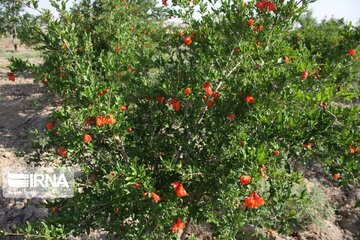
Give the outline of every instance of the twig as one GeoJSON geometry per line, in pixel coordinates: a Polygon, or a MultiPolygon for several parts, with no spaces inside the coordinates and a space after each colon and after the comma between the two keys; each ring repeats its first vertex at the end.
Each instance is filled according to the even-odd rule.
{"type": "Polygon", "coordinates": [[[226,75],[226,78],[230,76],[236,69],[240,64],[240,62],[238,62],[236,66],[226,75]]]}
{"type": "Polygon", "coordinates": [[[121,151],[125,159],[126,162],[129,158],[127,154],[125,149],[124,144],[121,144],[121,151]]]}
{"type": "Polygon", "coordinates": [[[338,122],[339,122],[336,116],[337,115],[335,115],[329,111],[330,110],[325,109],[325,112],[329,114],[333,117],[334,117],[334,119],[338,122]]]}
{"type": "MultiPolygon", "coordinates": [[[[202,121],[205,115],[206,111],[208,108],[209,107],[205,106],[202,112],[202,114],[198,122],[199,125],[202,121]]],[[[221,86],[223,83],[224,82],[220,82],[216,88],[215,92],[216,91],[218,91],[218,90],[221,86]]]]}
{"type": "Polygon", "coordinates": [[[191,217],[188,223],[187,223],[185,228],[182,233],[180,237],[180,239],[184,239],[185,238],[190,227],[191,224],[192,226],[193,220],[191,217]]]}
{"type": "MultiPolygon", "coordinates": [[[[200,118],[197,123],[198,124],[200,124],[205,116],[206,111],[208,108],[206,105],[203,110],[200,118]]],[[[240,62],[238,62],[234,68],[224,77],[227,78],[237,69],[240,64],[240,62]]],[[[223,83],[224,82],[220,82],[216,88],[215,91],[218,91],[222,85],[223,83]]]]}
{"type": "Polygon", "coordinates": [[[266,45],[266,49],[268,49],[270,44],[270,42],[272,38],[274,30],[278,20],[278,12],[276,12],[275,15],[275,20],[272,26],[270,34],[266,45]]]}

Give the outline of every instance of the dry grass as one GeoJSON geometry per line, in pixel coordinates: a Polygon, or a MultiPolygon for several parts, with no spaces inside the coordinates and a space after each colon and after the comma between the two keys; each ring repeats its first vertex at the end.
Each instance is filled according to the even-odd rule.
{"type": "Polygon", "coordinates": [[[26,59],[33,63],[37,63],[41,62],[41,52],[35,50],[30,47],[28,47],[25,45],[20,44],[18,47],[18,51],[14,51],[14,49],[11,38],[7,37],[1,37],[0,40],[0,68],[5,68],[9,63],[8,59],[12,57],[14,57],[22,59],[26,59]]]}

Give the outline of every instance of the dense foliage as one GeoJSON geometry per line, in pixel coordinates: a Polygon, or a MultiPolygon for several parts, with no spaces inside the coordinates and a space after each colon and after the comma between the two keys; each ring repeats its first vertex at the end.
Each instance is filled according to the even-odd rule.
{"type": "MultiPolygon", "coordinates": [[[[257,232],[245,230],[251,227],[288,233],[296,226],[311,221],[311,216],[303,210],[309,205],[316,211],[311,195],[307,193],[304,178],[292,168],[295,163],[319,163],[324,166],[325,173],[345,186],[356,182],[360,175],[359,155],[360,121],[357,106],[338,107],[358,97],[359,90],[354,83],[358,79],[359,65],[356,55],[357,42],[355,38],[337,49],[335,62],[326,52],[314,51],[311,44],[289,40],[289,32],[311,1],[217,1],[164,1],[160,9],[153,1],[85,0],[68,12],[63,5],[53,2],[60,14],[59,20],[47,16],[47,25],[34,27],[32,36],[33,40],[43,52],[44,64],[34,65],[13,58],[11,69],[16,72],[29,71],[53,93],[61,97],[63,106],[54,112],[46,130],[38,133],[36,141],[37,152],[33,157],[34,163],[46,160],[53,164],[80,166],[84,175],[78,179],[78,191],[73,199],[59,200],[47,203],[51,213],[46,223],[60,229],[37,233],[62,237],[67,234],[77,235],[92,228],[105,229],[110,235],[125,239],[174,239],[180,230],[187,232],[190,224],[210,224],[215,237],[219,239],[242,239],[257,232]],[[181,17],[185,23],[176,27],[163,23],[163,16],[181,17]],[[198,20],[193,15],[197,8],[202,17],[198,20]]],[[[351,27],[341,34],[345,37],[356,34],[351,27]]],[[[271,232],[257,238],[268,238],[271,232]]],[[[328,43],[325,39],[321,47],[328,43]]]]}

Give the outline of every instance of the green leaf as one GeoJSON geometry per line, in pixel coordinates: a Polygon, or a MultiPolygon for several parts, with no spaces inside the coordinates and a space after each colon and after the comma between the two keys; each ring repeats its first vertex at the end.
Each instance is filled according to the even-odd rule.
{"type": "Polygon", "coordinates": [[[38,0],[32,0],[31,2],[34,8],[37,9],[38,9],[38,0]]]}

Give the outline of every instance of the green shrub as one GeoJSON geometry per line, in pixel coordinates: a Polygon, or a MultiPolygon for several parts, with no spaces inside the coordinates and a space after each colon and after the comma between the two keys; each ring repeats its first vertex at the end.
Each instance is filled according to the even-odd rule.
{"type": "Polygon", "coordinates": [[[54,94],[62,97],[63,107],[52,114],[52,124],[39,137],[34,163],[47,159],[52,164],[57,157],[63,165],[80,165],[84,176],[78,179],[79,190],[73,199],[56,200],[47,205],[53,210],[46,222],[50,225],[63,224],[64,234],[78,235],[93,228],[106,230],[109,235],[127,239],[164,239],[175,238],[178,230],[191,222],[211,224],[214,237],[221,239],[245,239],[247,225],[288,233],[296,226],[310,219],[297,213],[302,207],[312,205],[311,197],[306,192],[302,176],[292,168],[292,163],[298,161],[308,163],[319,161],[323,163],[329,179],[333,173],[341,173],[338,183],[346,185],[357,181],[360,172],[358,152],[349,153],[349,145],[354,149],[359,148],[359,128],[358,107],[343,108],[335,107],[332,102],[353,100],[359,92],[352,84],[359,67],[356,57],[341,51],[338,62],[320,60],[303,44],[296,47],[287,41],[286,34],[304,11],[310,1],[245,2],[238,0],[221,2],[221,6],[210,11],[211,1],[172,1],[179,8],[166,7],[159,9],[150,1],[115,1],[99,0],[92,3],[84,1],[69,11],[59,5],[60,19],[50,19],[45,27],[35,27],[37,42],[44,55],[44,64],[36,66],[13,61],[12,71],[28,70],[54,94]],[[184,25],[177,27],[168,26],[162,23],[162,17],[167,14],[184,18],[184,25]],[[192,17],[197,7],[203,17],[199,21],[192,17]],[[339,75],[345,72],[347,78],[341,78],[342,91],[338,91],[339,75]],[[240,182],[240,176],[252,176],[248,185],[246,178],[240,182]]]}

